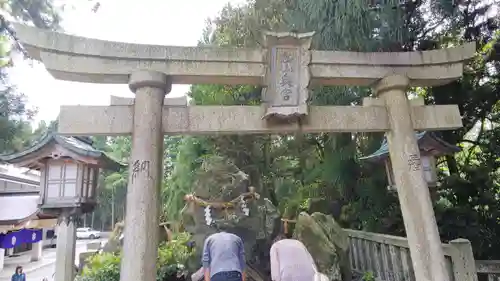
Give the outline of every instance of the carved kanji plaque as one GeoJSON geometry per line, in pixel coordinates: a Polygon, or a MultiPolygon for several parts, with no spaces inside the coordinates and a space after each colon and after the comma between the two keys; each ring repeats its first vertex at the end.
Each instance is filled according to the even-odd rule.
{"type": "Polygon", "coordinates": [[[309,66],[311,59],[310,45],[313,33],[298,34],[296,33],[266,33],[265,38],[265,42],[267,49],[267,56],[268,66],[266,74],[267,87],[264,88],[263,99],[267,106],[266,112],[263,119],[277,119],[281,120],[294,119],[307,115],[307,104],[310,79],[309,66]]]}

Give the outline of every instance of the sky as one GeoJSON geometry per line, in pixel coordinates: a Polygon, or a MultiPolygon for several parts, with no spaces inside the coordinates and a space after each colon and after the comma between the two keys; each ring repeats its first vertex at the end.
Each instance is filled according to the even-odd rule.
{"type": "MultiPolygon", "coordinates": [[[[69,9],[62,13],[63,20],[62,27],[65,33],[106,40],[135,43],[183,46],[195,46],[201,37],[207,18],[215,17],[227,2],[236,5],[246,2],[242,0],[107,0],[100,0],[101,4],[96,14],[91,12],[92,5],[83,0],[78,0],[75,9],[69,9]]],[[[28,95],[28,106],[36,106],[39,111],[33,123],[38,124],[39,120],[50,121],[56,119],[61,105],[105,105],[109,104],[110,95],[133,97],[127,85],[109,85],[80,83],[56,80],[46,70],[41,63],[30,65],[26,62],[16,62],[11,78],[21,91],[28,95]]],[[[189,90],[189,85],[174,85],[171,92],[167,96],[181,96],[189,90]]]]}

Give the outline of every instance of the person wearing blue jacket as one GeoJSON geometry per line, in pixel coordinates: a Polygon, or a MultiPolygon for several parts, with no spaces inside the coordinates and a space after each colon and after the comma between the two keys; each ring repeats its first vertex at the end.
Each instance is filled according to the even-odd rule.
{"type": "Polygon", "coordinates": [[[246,265],[243,241],[237,235],[222,231],[221,232],[213,234],[206,238],[202,256],[202,261],[204,272],[204,281],[246,281],[245,272],[245,265],[246,265]]]}
{"type": "Polygon", "coordinates": [[[11,281],[26,281],[26,276],[24,272],[23,274],[23,270],[22,266],[17,266],[14,273],[11,278],[11,281]]]}

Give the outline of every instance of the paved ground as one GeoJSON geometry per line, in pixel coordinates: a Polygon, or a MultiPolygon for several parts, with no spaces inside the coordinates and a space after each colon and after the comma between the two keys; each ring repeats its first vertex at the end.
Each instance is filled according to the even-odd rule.
{"type": "MultiPolygon", "coordinates": [[[[29,256],[21,256],[10,260],[6,259],[4,269],[0,271],[0,281],[10,281],[10,278],[14,271],[16,266],[19,265],[23,266],[25,272],[27,277],[27,281],[41,281],[45,276],[49,281],[53,281],[53,275],[55,271],[56,249],[52,249],[44,249],[43,255],[43,259],[41,261],[29,263],[29,256]]],[[[78,264],[78,257],[80,253],[86,251],[86,247],[88,242],[95,242],[99,240],[77,240],[76,247],[75,264],[78,264]]]]}

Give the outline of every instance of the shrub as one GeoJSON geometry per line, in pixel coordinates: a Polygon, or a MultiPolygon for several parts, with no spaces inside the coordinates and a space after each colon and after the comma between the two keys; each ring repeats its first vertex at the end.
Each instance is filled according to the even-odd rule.
{"type": "Polygon", "coordinates": [[[180,233],[171,241],[166,243],[162,243],[158,249],[157,270],[157,281],[170,281],[180,279],[188,273],[185,270],[188,260],[194,255],[194,250],[187,245],[190,239],[190,235],[186,233],[180,233]]]}
{"type": "MultiPolygon", "coordinates": [[[[186,262],[193,256],[193,249],[187,246],[190,236],[186,233],[177,234],[172,241],[161,244],[158,249],[157,268],[157,281],[167,281],[182,279],[186,272],[184,272],[186,262]]],[[[120,268],[121,254],[105,253],[97,254],[89,258],[88,263],[83,270],[82,275],[78,277],[77,281],[119,281],[120,277],[120,268]]]]}
{"type": "Polygon", "coordinates": [[[104,253],[100,254],[94,255],[89,258],[88,263],[83,270],[82,276],[78,280],[85,281],[119,281],[120,277],[120,256],[115,254],[109,253],[104,253]]]}

